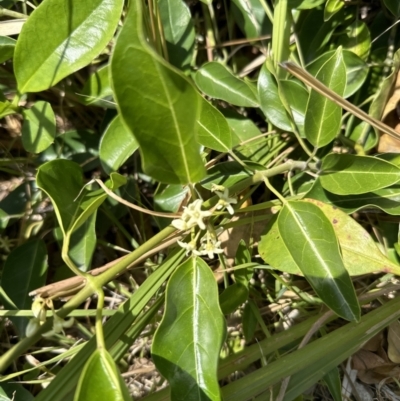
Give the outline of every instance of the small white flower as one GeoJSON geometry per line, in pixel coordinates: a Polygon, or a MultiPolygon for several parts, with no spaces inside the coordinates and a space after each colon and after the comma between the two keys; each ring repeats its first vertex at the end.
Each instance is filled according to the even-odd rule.
{"type": "Polygon", "coordinates": [[[223,253],[223,251],[220,247],[221,242],[211,238],[208,238],[206,243],[202,245],[200,252],[201,255],[207,255],[210,259],[214,259],[214,254],[218,254],[223,253]]]}
{"type": "Polygon", "coordinates": [[[195,251],[196,251],[196,243],[195,241],[187,242],[189,243],[182,242],[178,240],[177,242],[179,246],[180,246],[185,249],[186,249],[186,256],[187,256],[191,253],[195,251]]]}
{"type": "Polygon", "coordinates": [[[185,231],[197,225],[199,226],[201,230],[205,230],[206,226],[203,219],[212,215],[211,211],[205,211],[201,210],[202,200],[198,199],[193,202],[186,207],[185,208],[180,219],[176,219],[172,221],[171,225],[172,225],[179,230],[185,231]]]}
{"type": "Polygon", "coordinates": [[[225,207],[232,216],[234,214],[234,210],[231,204],[237,204],[237,199],[235,198],[230,198],[229,195],[229,191],[226,187],[222,192],[215,190],[215,192],[218,196],[220,198],[216,206],[216,209],[219,210],[225,207]]]}

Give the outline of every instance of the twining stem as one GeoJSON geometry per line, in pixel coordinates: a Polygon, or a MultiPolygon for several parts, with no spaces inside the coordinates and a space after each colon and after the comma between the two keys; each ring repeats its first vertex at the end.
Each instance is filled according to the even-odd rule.
{"type": "Polygon", "coordinates": [[[0,10],[0,17],[6,16],[9,17],[17,19],[27,19],[28,17],[27,15],[14,11],[6,9],[1,7],[0,10]]]}

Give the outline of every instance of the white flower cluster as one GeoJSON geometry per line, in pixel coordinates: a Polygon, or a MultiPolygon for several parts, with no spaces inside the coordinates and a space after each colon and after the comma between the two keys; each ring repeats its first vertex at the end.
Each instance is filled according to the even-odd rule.
{"type": "Polygon", "coordinates": [[[202,211],[201,208],[202,204],[202,200],[198,199],[193,202],[186,207],[184,207],[184,210],[180,219],[174,219],[171,224],[179,230],[185,231],[197,225],[199,226],[201,230],[205,230],[206,226],[203,219],[212,215],[211,211],[202,211]]]}
{"type": "Polygon", "coordinates": [[[55,314],[53,304],[51,300],[46,300],[38,296],[33,302],[32,306],[32,310],[34,317],[29,322],[26,328],[26,337],[32,337],[40,327],[40,326],[44,324],[46,320],[46,306],[50,307],[53,311],[53,329],[47,332],[42,335],[46,337],[59,333],[63,332],[63,328],[68,328],[72,326],[74,322],[74,318],[71,318],[66,321],[55,314]]]}
{"type": "Polygon", "coordinates": [[[197,256],[207,256],[211,259],[214,259],[214,254],[218,254],[223,253],[223,250],[220,248],[221,242],[216,240],[215,236],[207,232],[206,236],[201,239],[201,245],[199,249],[197,249],[197,244],[195,239],[187,243],[179,241],[176,242],[183,248],[186,249],[186,257],[191,253],[197,256]]]}

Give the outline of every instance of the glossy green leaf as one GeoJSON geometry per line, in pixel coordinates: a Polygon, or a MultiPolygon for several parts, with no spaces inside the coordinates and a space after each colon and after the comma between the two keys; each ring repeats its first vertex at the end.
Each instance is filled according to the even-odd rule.
{"type": "Polygon", "coordinates": [[[155,334],[152,349],[152,356],[157,368],[169,382],[171,389],[171,399],[188,401],[193,400],[220,400],[219,387],[217,377],[217,366],[220,349],[225,338],[225,322],[218,303],[218,293],[216,281],[208,265],[202,260],[198,258],[190,258],[177,269],[169,280],[166,291],[166,305],[163,319],[155,334]]]}
{"type": "Polygon", "coordinates": [[[343,8],[345,4],[343,0],[327,0],[324,10],[324,21],[328,21],[331,17],[343,8]]]}
{"type": "MultiPolygon", "coordinates": [[[[44,285],[46,281],[47,265],[47,250],[44,241],[40,239],[33,239],[13,249],[6,259],[2,272],[1,283],[2,287],[16,307],[20,309],[31,309],[32,299],[29,295],[29,292],[44,285]]],[[[21,336],[24,336],[26,326],[28,319],[24,318],[12,318],[21,336]]]]}
{"type": "Polygon", "coordinates": [[[219,302],[221,310],[224,315],[230,314],[237,310],[238,307],[243,304],[247,300],[249,295],[249,291],[247,287],[240,283],[234,283],[226,288],[221,294],[219,298],[219,302]]]}
{"type": "Polygon", "coordinates": [[[385,5],[390,12],[397,18],[400,17],[400,3],[396,0],[383,0],[384,5],[385,5]]]}
{"type": "Polygon", "coordinates": [[[192,83],[181,73],[173,68],[163,59],[150,48],[143,30],[141,2],[132,1],[128,13],[114,49],[111,65],[112,80],[116,99],[120,109],[121,116],[127,126],[133,133],[139,145],[142,158],[143,167],[146,173],[159,181],[174,184],[199,182],[205,174],[205,169],[200,154],[200,145],[196,142],[197,122],[200,112],[200,98],[192,83]]]}
{"type": "Polygon", "coordinates": [[[208,147],[208,148],[222,152],[229,152],[232,148],[232,134],[229,125],[222,113],[207,101],[203,98],[201,112],[198,122],[198,142],[204,146],[208,147]]]}
{"type": "Polygon", "coordinates": [[[67,3],[63,0],[44,0],[32,14],[24,25],[18,39],[14,56],[14,69],[19,92],[36,92],[45,90],[56,84],[62,79],[88,64],[106,47],[113,35],[119,21],[124,1],[120,0],[92,0],[88,1],[70,0],[67,3]]]}
{"type": "Polygon", "coordinates": [[[338,315],[348,320],[358,320],[360,316],[360,309],[350,277],[346,270],[340,253],[339,246],[332,224],[315,204],[304,202],[287,202],[279,213],[278,222],[278,229],[284,243],[296,264],[303,273],[319,297],[338,315]]]}
{"type": "Polygon", "coordinates": [[[70,258],[77,267],[81,270],[86,272],[86,271],[90,270],[93,253],[95,249],[96,243],[96,233],[95,228],[97,211],[89,216],[79,228],[72,233],[70,241],[69,250],[68,254],[70,258]]]}
{"type": "Polygon", "coordinates": [[[81,102],[86,105],[92,105],[109,108],[114,108],[116,104],[112,101],[113,93],[109,78],[109,65],[100,68],[92,74],[90,76],[83,88],[81,93],[77,95],[82,97],[81,102]]]}
{"type": "MultiPolygon", "coordinates": [[[[368,232],[352,218],[335,206],[327,203],[322,199],[316,198],[319,200],[306,198],[305,201],[316,204],[325,215],[327,219],[331,222],[340,246],[344,265],[350,276],[355,276],[372,273],[379,272],[399,274],[400,270],[399,266],[391,261],[380,251],[375,242],[368,232]]],[[[266,234],[263,235],[259,244],[259,253],[263,260],[274,268],[291,274],[302,275],[302,273],[285,247],[278,229],[277,220],[276,216],[266,225],[266,234]]],[[[307,197],[313,194],[309,193],[307,197]]]]}
{"type": "Polygon", "coordinates": [[[271,33],[271,24],[261,3],[256,0],[233,0],[231,4],[231,8],[233,16],[238,26],[248,39],[271,33]]]}
{"type": "Polygon", "coordinates": [[[302,10],[315,8],[320,5],[324,3],[326,0],[288,0],[288,7],[290,8],[302,10]]]}
{"type": "Polygon", "coordinates": [[[254,138],[260,136],[261,132],[260,130],[252,120],[238,113],[231,111],[233,110],[224,109],[222,111],[231,129],[232,133],[232,145],[236,146],[245,141],[249,143],[243,146],[251,146],[259,140],[254,140],[254,138]]]}
{"type": "Polygon", "coordinates": [[[191,61],[194,48],[195,38],[195,34],[193,22],[188,6],[181,0],[158,0],[158,4],[161,21],[163,26],[163,30],[167,46],[168,56],[168,61],[173,65],[180,69],[188,68],[191,61]]]}
{"type": "Polygon", "coordinates": [[[400,180],[400,169],[389,162],[372,157],[346,154],[329,154],[323,160],[320,181],[323,188],[335,194],[341,195],[362,194],[378,190],[392,185],[400,180]]]}
{"type": "Polygon", "coordinates": [[[216,165],[208,170],[208,176],[200,183],[203,187],[210,190],[213,184],[225,186],[227,188],[240,181],[251,176],[251,172],[244,170],[242,165],[237,162],[223,162],[216,165]]]}
{"type": "Polygon", "coordinates": [[[284,401],[293,401],[320,380],[331,370],[339,365],[358,350],[369,340],[395,320],[399,318],[400,314],[399,299],[397,298],[386,303],[382,306],[363,316],[359,322],[353,322],[345,325],[293,352],[280,358],[232,383],[222,388],[223,400],[238,401],[251,399],[261,393],[264,400],[266,394],[269,400],[269,394],[273,385],[280,385],[283,379],[290,376],[290,381],[286,391],[284,401]]]}
{"type": "Polygon", "coordinates": [[[278,86],[276,79],[268,69],[265,63],[261,69],[258,80],[258,89],[260,101],[260,107],[263,112],[270,123],[283,130],[292,131],[292,127],[289,116],[283,104],[279,95],[278,86]]]}
{"type": "Polygon", "coordinates": [[[22,142],[24,147],[28,152],[35,153],[40,153],[49,147],[54,141],[56,133],[56,125],[55,116],[50,104],[43,101],[38,101],[29,109],[23,111],[24,121],[22,127],[22,142]]]}
{"type": "Polygon", "coordinates": [[[376,147],[378,143],[379,139],[379,135],[377,135],[375,131],[371,125],[364,121],[358,120],[360,119],[355,119],[355,124],[353,128],[352,128],[348,137],[351,140],[355,143],[360,144],[366,152],[376,147]]]}
{"type": "Polygon", "coordinates": [[[307,90],[299,83],[295,81],[291,80],[282,80],[280,83],[281,89],[285,97],[287,102],[290,106],[293,118],[297,128],[301,136],[305,137],[304,128],[304,124],[307,105],[309,94],[307,90]]]}
{"type": "Polygon", "coordinates": [[[16,43],[16,40],[11,38],[7,36],[0,36],[0,63],[2,63],[12,58],[13,56],[16,43]]]}
{"type": "Polygon", "coordinates": [[[371,36],[367,25],[364,21],[357,20],[345,28],[345,35],[341,36],[339,40],[339,44],[343,46],[343,48],[351,51],[364,60],[367,59],[371,49],[371,36]]]}
{"type": "MultiPolygon", "coordinates": [[[[257,326],[257,319],[253,311],[252,307],[250,303],[254,301],[250,300],[249,301],[245,306],[243,310],[242,320],[242,324],[243,334],[247,343],[251,342],[253,340],[254,336],[257,326]]],[[[254,307],[256,308],[255,304],[254,307]]]]}
{"type": "Polygon", "coordinates": [[[100,142],[99,152],[99,156],[102,166],[106,173],[118,170],[125,162],[138,148],[138,143],[131,131],[126,127],[120,115],[117,115],[109,124],[104,133],[100,142]]]}
{"type": "MultiPolygon", "coordinates": [[[[341,124],[342,110],[340,106],[318,93],[312,90],[308,101],[304,125],[304,129],[306,137],[315,147],[320,148],[332,142],[339,132],[341,124]]],[[[346,83],[346,68],[344,62],[341,48],[339,48],[331,58],[321,67],[316,76],[316,78],[328,87],[341,96],[343,95],[346,83]]]]}
{"type": "MultiPolygon", "coordinates": [[[[102,189],[91,191],[84,187],[82,172],[81,166],[69,160],[58,159],[46,163],[39,167],[37,175],[37,184],[51,199],[63,234],[72,232],[78,228],[91,214],[95,212],[107,196],[102,189]]],[[[106,184],[111,189],[115,189],[124,184],[127,179],[116,173],[112,173],[110,179],[106,184]]]]}
{"type": "Polygon", "coordinates": [[[131,400],[130,394],[120,373],[113,359],[106,349],[97,349],[88,360],[82,372],[74,397],[74,401],[93,401],[102,399],[112,401],[127,401],[131,400]]]}
{"type": "Polygon", "coordinates": [[[220,99],[237,106],[248,107],[258,107],[259,103],[253,91],[245,81],[235,76],[222,64],[218,62],[210,62],[203,65],[196,73],[194,79],[200,90],[208,96],[216,99],[220,99]]]}
{"type": "Polygon", "coordinates": [[[393,186],[358,195],[349,195],[345,196],[341,195],[336,195],[325,190],[322,186],[319,179],[317,180],[310,191],[307,193],[307,197],[319,200],[336,206],[348,214],[350,214],[362,209],[374,207],[384,211],[391,215],[400,215],[400,186],[397,184],[393,186]]]}
{"type": "Polygon", "coordinates": [[[286,72],[278,66],[280,63],[288,60],[290,55],[290,40],[292,21],[291,11],[287,0],[276,0],[274,4],[273,27],[271,45],[272,55],[272,59],[276,72],[276,76],[280,79],[286,76],[286,72]]]}
{"type": "MultiPolygon", "coordinates": [[[[347,50],[343,50],[343,59],[346,69],[346,85],[343,96],[345,98],[347,98],[355,93],[362,86],[366,79],[368,74],[369,68],[367,64],[359,57],[351,51],[347,50]]],[[[316,75],[321,67],[334,55],[335,51],[333,50],[325,53],[316,59],[311,63],[307,66],[307,70],[313,75],[316,75]]]]}
{"type": "Polygon", "coordinates": [[[327,51],[333,35],[336,29],[354,18],[350,13],[346,14],[344,9],[341,10],[332,17],[328,21],[324,21],[324,11],[320,8],[314,8],[303,15],[296,22],[296,30],[301,47],[305,63],[307,64],[311,62],[319,56],[327,51]]]}

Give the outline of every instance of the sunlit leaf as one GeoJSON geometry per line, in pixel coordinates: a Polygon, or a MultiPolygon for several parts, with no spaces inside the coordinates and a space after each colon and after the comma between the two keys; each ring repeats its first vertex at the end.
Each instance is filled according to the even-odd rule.
{"type": "Polygon", "coordinates": [[[331,223],[319,208],[311,203],[303,202],[287,202],[279,213],[278,222],[279,232],[285,245],[296,264],[312,286],[319,297],[338,315],[348,320],[358,320],[360,316],[360,309],[350,277],[345,268],[340,252],[337,238],[331,223]]]}
{"type": "Polygon", "coordinates": [[[191,82],[180,72],[173,68],[150,47],[143,31],[143,24],[141,8],[141,2],[132,1],[128,13],[114,49],[111,65],[112,80],[116,99],[120,109],[121,116],[127,126],[131,130],[139,144],[144,169],[147,174],[162,182],[175,184],[182,183],[197,182],[206,174],[200,154],[200,145],[196,142],[197,122],[200,111],[200,98],[191,82]]]}
{"type": "Polygon", "coordinates": [[[16,40],[8,37],[9,36],[0,36],[0,63],[2,63],[13,57],[15,47],[16,43],[16,40]]]}
{"type": "Polygon", "coordinates": [[[43,91],[59,82],[63,78],[88,64],[106,47],[113,35],[119,20],[123,5],[123,0],[93,0],[89,1],[69,0],[66,4],[65,0],[44,0],[35,10],[24,25],[18,39],[14,56],[14,69],[20,93],[43,91]]]}
{"type": "Polygon", "coordinates": [[[362,194],[378,190],[392,185],[400,180],[400,169],[389,162],[372,157],[346,154],[329,154],[323,159],[322,166],[322,172],[320,177],[320,181],[323,188],[335,194],[341,195],[362,194]]]}
{"type": "MultiPolygon", "coordinates": [[[[388,259],[378,248],[374,240],[366,230],[351,217],[336,207],[318,200],[306,198],[305,201],[315,203],[322,211],[332,224],[334,230],[339,243],[344,265],[350,276],[354,276],[378,272],[400,274],[400,267],[388,259]]],[[[276,269],[292,274],[302,275],[301,271],[285,247],[278,229],[277,220],[275,216],[266,227],[266,234],[263,235],[259,244],[259,252],[264,261],[276,269]]]]}
{"type": "Polygon", "coordinates": [[[344,0],[327,0],[324,10],[324,21],[328,21],[332,16],[342,9],[344,5],[345,5],[344,0]]]}
{"type": "Polygon", "coordinates": [[[126,401],[131,400],[130,394],[120,373],[113,359],[106,349],[97,349],[88,360],[82,372],[74,397],[74,401],[93,401],[101,399],[113,401],[126,401]]]}
{"type": "Polygon", "coordinates": [[[198,139],[199,143],[211,149],[223,152],[227,152],[231,150],[232,146],[232,137],[231,130],[224,116],[213,106],[210,103],[203,99],[201,113],[198,122],[198,139]]]}
{"type": "Polygon", "coordinates": [[[22,127],[22,142],[24,147],[28,152],[39,153],[45,150],[53,143],[56,133],[56,125],[55,116],[50,103],[42,101],[38,101],[29,109],[23,111],[24,121],[22,127]]]}
{"type": "Polygon", "coordinates": [[[195,34],[193,21],[188,6],[181,0],[158,0],[158,4],[160,16],[167,45],[168,57],[169,62],[180,69],[188,68],[191,60],[195,41],[195,34]]]}
{"type": "MultiPolygon", "coordinates": [[[[106,198],[107,194],[101,189],[93,191],[84,188],[82,169],[78,164],[68,160],[58,159],[44,164],[38,169],[37,178],[37,184],[51,199],[62,231],[64,235],[77,229],[97,209],[106,198]]],[[[106,184],[111,189],[115,189],[124,184],[127,179],[116,173],[112,173],[110,179],[106,184]]]]}
{"type": "MultiPolygon", "coordinates": [[[[362,86],[366,79],[368,74],[369,68],[367,64],[359,57],[353,52],[348,50],[347,50],[343,50],[343,60],[345,65],[346,71],[346,85],[343,96],[345,98],[347,98],[355,93],[362,86]]],[[[307,69],[312,75],[316,75],[321,67],[334,55],[335,51],[333,50],[325,53],[320,56],[307,66],[307,69]]]]}
{"type": "Polygon", "coordinates": [[[152,355],[157,368],[169,382],[171,389],[171,400],[220,400],[219,387],[217,377],[217,367],[219,352],[225,337],[225,323],[218,304],[218,293],[216,281],[210,269],[204,261],[198,258],[190,258],[176,270],[171,277],[166,289],[166,305],[163,319],[155,334],[152,349],[152,355]]]}
{"type": "Polygon", "coordinates": [[[246,107],[258,107],[258,100],[252,90],[246,82],[236,77],[222,64],[218,62],[210,62],[203,65],[196,73],[194,78],[197,85],[202,92],[211,97],[217,99],[221,99],[234,105],[246,107]]]}
{"type": "Polygon", "coordinates": [[[345,29],[345,35],[340,37],[339,42],[343,47],[343,48],[351,51],[365,61],[368,57],[369,53],[371,49],[371,36],[367,25],[364,21],[356,20],[345,29]]]}
{"type": "Polygon", "coordinates": [[[131,131],[126,127],[119,114],[110,122],[103,135],[100,143],[99,152],[99,156],[102,166],[106,173],[118,170],[131,155],[137,150],[139,145],[131,131]]]}
{"type": "MultiPolygon", "coordinates": [[[[306,137],[314,146],[318,148],[327,145],[336,137],[339,132],[341,124],[342,110],[340,106],[318,93],[312,90],[308,101],[304,125],[304,129],[306,137]]],[[[346,83],[346,70],[341,49],[340,47],[331,58],[321,67],[316,76],[317,79],[340,96],[343,95],[346,83]]]]}

